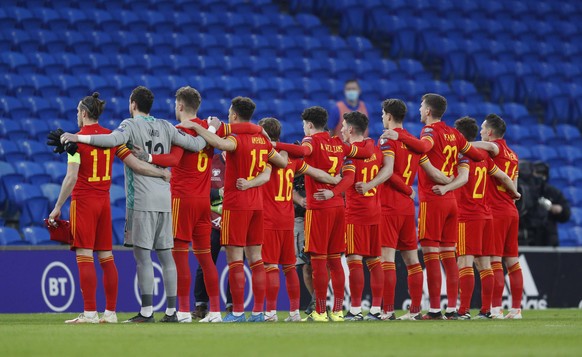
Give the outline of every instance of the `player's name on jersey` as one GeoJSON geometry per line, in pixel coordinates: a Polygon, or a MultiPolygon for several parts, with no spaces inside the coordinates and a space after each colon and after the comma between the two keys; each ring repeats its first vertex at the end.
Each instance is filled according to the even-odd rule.
{"type": "Polygon", "coordinates": [[[252,137],[252,143],[255,144],[266,144],[266,142],[265,138],[261,137],[252,137]]]}
{"type": "Polygon", "coordinates": [[[365,164],[366,163],[371,162],[377,160],[377,157],[375,153],[373,153],[371,157],[367,159],[364,159],[365,164]]]}
{"type": "Polygon", "coordinates": [[[336,153],[343,152],[344,150],[342,145],[335,145],[325,144],[321,143],[320,146],[321,150],[324,150],[331,153],[336,153]]]}
{"type": "Polygon", "coordinates": [[[456,137],[455,134],[445,134],[447,133],[444,134],[445,140],[446,140],[451,142],[456,141],[456,137]]]}

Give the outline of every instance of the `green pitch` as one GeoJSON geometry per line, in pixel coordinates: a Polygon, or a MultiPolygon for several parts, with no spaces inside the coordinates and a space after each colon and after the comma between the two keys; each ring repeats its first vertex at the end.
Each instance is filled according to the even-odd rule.
{"type": "MultiPolygon", "coordinates": [[[[190,324],[104,325],[64,325],[63,320],[75,317],[73,314],[0,314],[0,350],[2,356],[74,355],[79,356],[176,356],[181,355],[222,356],[344,356],[531,356],[580,355],[582,350],[582,309],[553,309],[539,311],[524,311],[524,320],[518,321],[481,320],[461,321],[407,321],[323,323],[310,323],[214,324],[210,325],[195,323],[190,324]]],[[[119,319],[127,319],[132,314],[118,314],[119,319]]]]}

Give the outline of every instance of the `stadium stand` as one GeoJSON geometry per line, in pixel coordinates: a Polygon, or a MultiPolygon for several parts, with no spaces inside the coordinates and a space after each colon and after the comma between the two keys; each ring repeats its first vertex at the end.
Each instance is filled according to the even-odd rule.
{"type": "MultiPolygon", "coordinates": [[[[237,95],[252,96],[257,102],[256,118],[274,115],[284,123],[282,140],[295,141],[303,137],[299,117],[304,106],[318,104],[329,108],[340,97],[345,79],[356,77],[361,81],[364,100],[370,104],[370,119],[375,123],[380,117],[380,101],[387,97],[402,97],[409,107],[406,124],[415,135],[420,131],[417,111],[420,94],[438,91],[449,99],[448,122],[466,114],[480,119],[492,111],[500,114],[509,124],[507,139],[523,159],[546,160],[552,165],[550,180],[569,193],[572,204],[582,209],[580,191],[572,189],[582,181],[580,170],[572,166],[580,157],[580,129],[582,121],[582,71],[576,63],[582,52],[582,34],[576,24],[582,17],[582,5],[563,0],[538,2],[544,6],[530,8],[517,1],[485,0],[454,2],[355,0],[272,1],[218,0],[161,2],[126,0],[118,2],[100,1],[89,11],[78,1],[62,2],[37,1],[33,9],[24,1],[4,0],[0,18],[4,25],[0,32],[0,173],[3,220],[10,223],[26,205],[12,196],[15,184],[31,183],[51,205],[55,196],[44,197],[39,184],[60,184],[66,171],[65,157],[53,154],[43,145],[48,130],[57,127],[76,132],[76,101],[97,89],[107,102],[101,124],[113,128],[128,115],[127,95],[136,85],[148,85],[157,96],[152,111],[157,117],[174,118],[173,91],[186,83],[201,90],[203,98],[200,116],[217,115],[225,120],[230,98],[237,95]]],[[[114,185],[123,185],[122,166],[116,163],[112,176],[114,185]]],[[[582,243],[571,229],[563,241],[582,243]]],[[[380,135],[381,126],[375,124],[370,126],[371,135],[380,135]]],[[[21,220],[37,220],[21,211],[21,220]]],[[[27,221],[15,224],[21,227],[40,223],[27,221]]]]}

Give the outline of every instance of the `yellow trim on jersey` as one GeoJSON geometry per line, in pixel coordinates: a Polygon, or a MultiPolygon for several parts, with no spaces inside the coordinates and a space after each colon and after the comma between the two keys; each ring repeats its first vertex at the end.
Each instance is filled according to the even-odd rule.
{"type": "Polygon", "coordinates": [[[424,140],[422,139],[430,141],[432,145],[434,145],[434,141],[432,137],[427,135],[428,136],[425,136],[421,137],[421,140],[424,140]]]}
{"type": "Polygon", "coordinates": [[[273,149],[272,148],[268,155],[268,157],[269,159],[273,157],[275,155],[276,151],[273,149]]]}
{"type": "Polygon", "coordinates": [[[346,227],[345,238],[346,250],[347,254],[353,254],[354,250],[354,225],[352,224],[347,224],[346,227]]]}
{"type": "Polygon", "coordinates": [[[465,231],[465,223],[463,222],[459,222],[458,225],[458,253],[461,257],[462,256],[466,254],[466,250],[465,231]]]}
{"type": "Polygon", "coordinates": [[[67,162],[70,163],[75,163],[80,164],[81,162],[81,158],[79,153],[77,152],[73,155],[67,154],[67,162]]]}
{"type": "Polygon", "coordinates": [[[227,136],[226,139],[232,141],[235,145],[235,150],[237,146],[238,145],[237,142],[236,138],[235,138],[232,136],[227,136]]]}
{"type": "Polygon", "coordinates": [[[464,154],[465,153],[471,148],[471,145],[468,141],[466,144],[460,152],[464,154]]]}
{"type": "Polygon", "coordinates": [[[419,239],[423,239],[425,238],[426,228],[426,202],[420,202],[419,213],[419,224],[418,228],[419,232],[419,239]]]}
{"type": "Polygon", "coordinates": [[[349,154],[348,157],[354,157],[357,153],[358,149],[355,145],[351,145],[351,149],[349,154]]]}
{"type": "Polygon", "coordinates": [[[395,154],[393,150],[389,149],[390,150],[384,150],[382,151],[384,156],[388,156],[395,157],[395,154]]]}
{"type": "Polygon", "coordinates": [[[490,175],[494,175],[499,169],[495,164],[494,167],[487,173],[490,175]]]}
{"type": "Polygon", "coordinates": [[[429,161],[429,159],[427,155],[424,155],[420,158],[419,163],[421,165],[422,165],[429,161]]]}
{"type": "Polygon", "coordinates": [[[312,210],[307,209],[305,214],[304,227],[304,234],[305,242],[304,251],[308,252],[309,250],[310,236],[311,227],[312,215],[312,210]]]}
{"type": "Polygon", "coordinates": [[[302,142],[302,146],[306,146],[309,147],[310,151],[310,153],[313,152],[313,147],[311,143],[309,142],[304,142],[306,141],[302,142]]]}
{"type": "Polygon", "coordinates": [[[172,228],[173,238],[176,238],[178,226],[179,221],[178,223],[180,204],[180,198],[174,198],[172,204],[172,212],[173,224],[172,228]]]}
{"type": "Polygon", "coordinates": [[[296,176],[304,173],[309,167],[310,166],[305,163],[303,161],[301,166],[295,173],[296,176]]]}
{"type": "Polygon", "coordinates": [[[77,231],[76,230],[76,205],[77,201],[76,200],[72,200],[71,202],[70,209],[70,222],[71,232],[73,236],[73,240],[75,240],[77,231]]]}
{"type": "Polygon", "coordinates": [[[344,165],[342,169],[342,172],[347,171],[354,171],[355,173],[355,165],[344,165]]]}
{"type": "Polygon", "coordinates": [[[224,135],[227,136],[231,134],[232,133],[232,129],[230,124],[225,123],[224,125],[223,123],[224,127],[224,135]]]}
{"type": "Polygon", "coordinates": [[[462,163],[458,165],[459,170],[461,168],[463,168],[469,170],[470,168],[469,164],[465,163],[462,163]]]}
{"type": "Polygon", "coordinates": [[[119,146],[117,152],[116,150],[116,154],[118,157],[122,157],[130,152],[130,151],[124,143],[123,145],[119,146]]]}
{"type": "Polygon", "coordinates": [[[229,241],[229,230],[230,214],[230,210],[223,210],[222,219],[222,223],[221,221],[222,226],[221,235],[221,245],[228,245],[229,241]]]}

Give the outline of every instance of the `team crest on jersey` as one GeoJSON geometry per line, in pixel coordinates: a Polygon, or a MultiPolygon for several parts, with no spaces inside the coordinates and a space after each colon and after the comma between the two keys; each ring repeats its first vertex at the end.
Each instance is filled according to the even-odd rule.
{"type": "Polygon", "coordinates": [[[179,133],[183,136],[187,135],[185,133],[185,132],[180,129],[178,129],[178,133],[179,133]]]}
{"type": "Polygon", "coordinates": [[[388,140],[385,138],[381,138],[380,141],[380,145],[384,145],[388,140]]]}
{"type": "Polygon", "coordinates": [[[220,169],[212,169],[212,175],[215,176],[215,177],[220,175],[221,171],[220,169]]]}
{"type": "Polygon", "coordinates": [[[431,128],[425,128],[423,131],[423,132],[428,133],[432,132],[434,130],[431,128]]]}
{"type": "Polygon", "coordinates": [[[120,124],[116,130],[120,132],[124,132],[127,125],[125,123],[121,123],[123,124],[120,124]]]}

